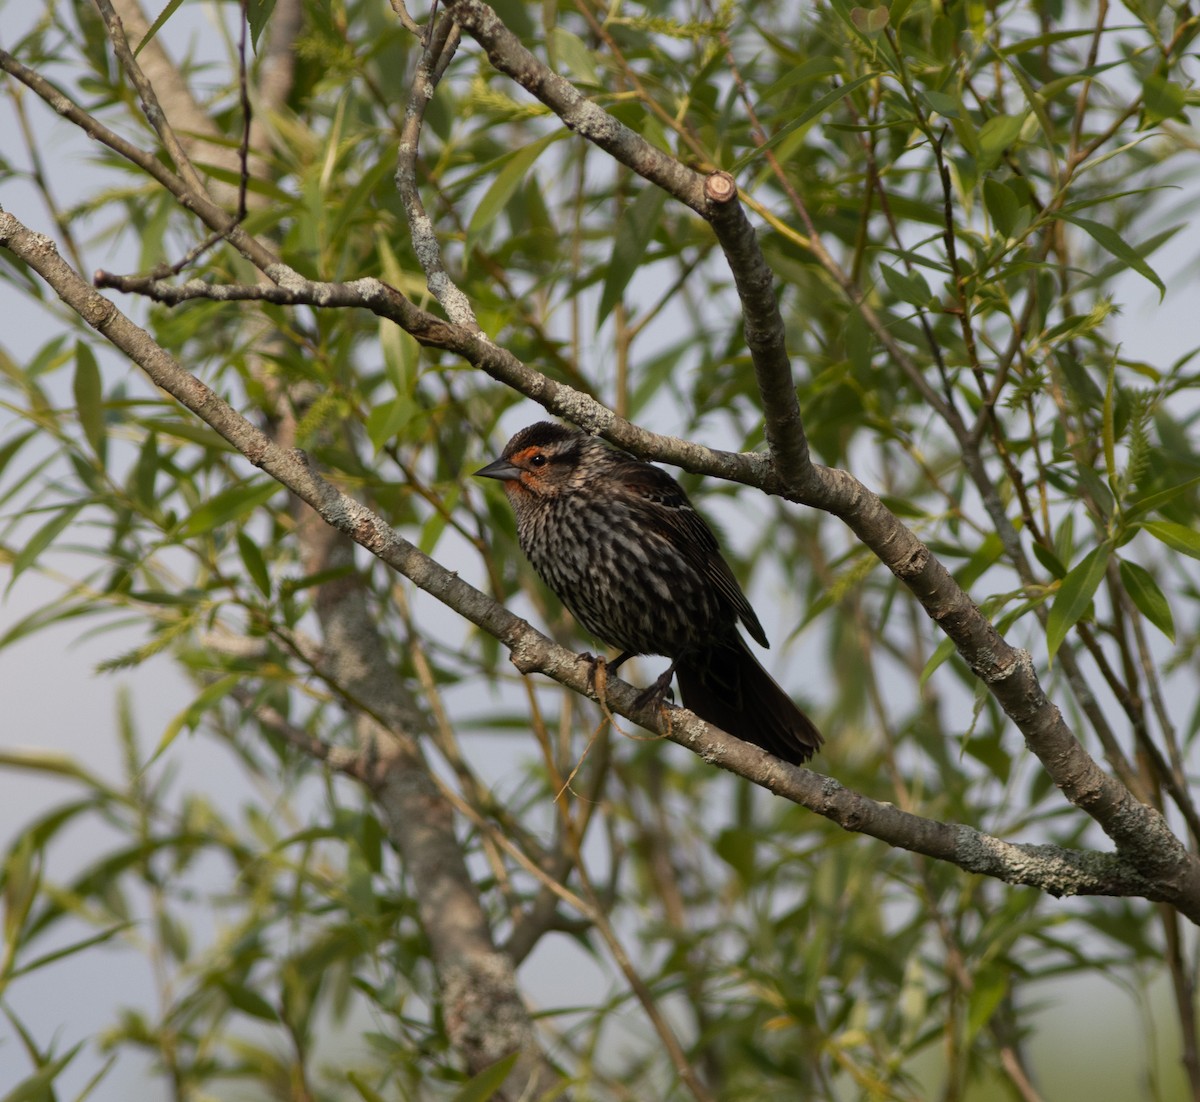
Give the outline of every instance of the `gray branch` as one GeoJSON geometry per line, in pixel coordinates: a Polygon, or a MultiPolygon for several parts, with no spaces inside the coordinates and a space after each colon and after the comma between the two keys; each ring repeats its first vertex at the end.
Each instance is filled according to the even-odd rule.
{"type": "MultiPolygon", "coordinates": [[[[704,759],[831,819],[843,827],[978,873],[1055,894],[1134,896],[1170,903],[1194,923],[1200,924],[1200,868],[1152,809],[1122,804],[1114,781],[1081,770],[1058,711],[1042,697],[1027,655],[1008,647],[973,605],[954,599],[961,592],[929,552],[867,490],[843,472],[814,467],[816,501],[832,511],[845,510],[854,527],[913,589],[933,615],[974,658],[973,667],[1031,736],[1063,753],[1053,772],[1064,772],[1072,800],[1097,816],[1118,844],[1115,855],[1009,843],[964,826],[937,822],[864,797],[815,772],[791,766],[708,725],[686,710],[634,706],[639,691],[613,677],[605,689],[610,709],[700,754],[704,759]]],[[[279,447],[176,361],[69,267],[46,237],[31,232],[9,214],[0,214],[0,245],[35,270],[71,308],[245,456],[314,508],[327,524],[349,536],[415,584],[505,644],[522,673],[540,672],[595,700],[592,662],[559,646],[399,536],[383,520],[317,475],[301,451],[279,447]]],[[[740,463],[752,457],[729,456],[740,463]]]]}

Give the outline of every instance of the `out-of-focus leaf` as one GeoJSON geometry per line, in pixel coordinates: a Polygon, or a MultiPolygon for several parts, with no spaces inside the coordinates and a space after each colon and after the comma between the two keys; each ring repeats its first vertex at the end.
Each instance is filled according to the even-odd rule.
{"type": "Polygon", "coordinates": [[[618,223],[613,250],[606,273],[597,316],[597,329],[601,326],[621,298],[627,285],[636,272],[648,246],[653,238],[667,196],[664,190],[654,185],[643,188],[618,223]]]}
{"type": "Polygon", "coordinates": [[[271,596],[271,582],[269,572],[260,548],[244,531],[238,531],[237,536],[237,541],[242,562],[255,585],[268,600],[271,596]]]}
{"type": "Polygon", "coordinates": [[[1151,282],[1160,291],[1160,299],[1166,292],[1165,286],[1160,278],[1132,246],[1127,243],[1117,232],[1106,226],[1093,220],[1066,213],[1060,213],[1059,217],[1083,229],[1106,250],[1151,282]]]}
{"type": "Polygon", "coordinates": [[[919,685],[924,686],[936,669],[955,653],[956,649],[953,640],[947,637],[941,640],[922,670],[919,680],[919,685]]]}
{"type": "Polygon", "coordinates": [[[1141,122],[1143,127],[1152,127],[1165,120],[1182,115],[1187,102],[1187,93],[1181,85],[1158,73],[1154,73],[1147,78],[1143,85],[1143,113],[1141,122]]]}
{"type": "Polygon", "coordinates": [[[467,235],[468,249],[491,224],[508,203],[520,185],[525,182],[535,162],[548,147],[565,136],[566,130],[557,130],[502,158],[503,164],[477,206],[468,225],[467,235]]]}
{"type": "Polygon", "coordinates": [[[1003,1000],[1009,988],[1008,973],[992,966],[974,975],[974,984],[969,999],[968,1009],[967,1042],[972,1042],[981,1029],[985,1027],[1003,1000]]]}
{"type": "Polygon", "coordinates": [[[735,174],[748,164],[761,157],[765,151],[777,145],[794,131],[814,120],[859,87],[868,82],[877,79],[877,73],[866,73],[840,85],[824,95],[795,117],[788,116],[785,124],[762,145],[749,152],[735,162],[730,171],[735,174]]]}
{"type": "Polygon", "coordinates": [[[28,1077],[6,1094],[0,1102],[42,1102],[53,1097],[52,1085],[62,1071],[73,1059],[83,1046],[84,1042],[80,1041],[61,1056],[45,1063],[32,1075],[28,1077]]]}
{"type": "Polygon", "coordinates": [[[985,174],[998,164],[1004,153],[1018,139],[1026,117],[1022,115],[997,115],[987,120],[978,130],[977,139],[979,149],[978,158],[980,174],[985,174]]]}
{"type": "Polygon", "coordinates": [[[513,1052],[472,1077],[453,1097],[453,1102],[486,1102],[494,1097],[515,1065],[520,1052],[513,1052]]]}
{"type": "Polygon", "coordinates": [[[9,590],[23,571],[36,562],[40,556],[67,527],[84,507],[85,502],[74,502],[60,509],[33,534],[13,559],[9,584],[9,590]]]}
{"type": "Polygon", "coordinates": [[[1142,527],[1157,539],[1174,550],[1194,558],[1200,559],[1200,532],[1184,525],[1169,521],[1145,522],[1142,527]]]}
{"type": "Polygon", "coordinates": [[[208,532],[220,525],[243,519],[281,490],[280,484],[271,479],[238,483],[225,489],[196,509],[184,522],[179,531],[181,538],[191,538],[208,532]]]}
{"type": "Polygon", "coordinates": [[[106,438],[101,374],[96,358],[90,346],[81,340],[76,343],[76,367],[73,386],[77,415],[86,438],[103,467],[106,455],[106,438]]]}
{"type": "Polygon", "coordinates": [[[911,273],[903,272],[887,265],[880,265],[880,271],[889,289],[901,300],[914,306],[924,308],[932,302],[932,294],[928,285],[919,271],[915,270],[911,273]]]}
{"type": "Polygon", "coordinates": [[[242,674],[231,674],[219,678],[210,684],[184,709],[169,722],[149,762],[156,761],[168,748],[181,731],[186,728],[195,728],[203,719],[206,713],[243,682],[242,674]]]}

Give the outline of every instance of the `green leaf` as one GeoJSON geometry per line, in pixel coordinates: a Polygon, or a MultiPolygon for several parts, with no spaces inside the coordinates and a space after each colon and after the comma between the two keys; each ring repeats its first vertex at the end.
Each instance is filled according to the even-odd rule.
{"type": "Polygon", "coordinates": [[[945,637],[938,645],[922,670],[919,680],[919,686],[924,686],[936,669],[954,654],[956,650],[953,640],[945,637]]]}
{"type": "Polygon", "coordinates": [[[1083,618],[1091,605],[1092,599],[1103,577],[1111,551],[1111,545],[1106,543],[1092,550],[1083,560],[1070,570],[1061,583],[1047,619],[1046,634],[1049,658],[1053,658],[1071,628],[1083,618]]]}
{"type": "Polygon", "coordinates": [[[977,139],[979,150],[977,158],[981,175],[985,174],[998,164],[1004,153],[1018,138],[1025,120],[1025,115],[997,115],[987,120],[978,131],[977,139]]]}
{"type": "Polygon", "coordinates": [[[1151,574],[1138,564],[1123,560],[1118,564],[1122,582],[1128,594],[1143,615],[1174,643],[1176,638],[1172,612],[1165,596],[1151,574]]]}
{"type": "Polygon", "coordinates": [[[749,885],[755,883],[757,862],[758,832],[740,827],[730,827],[720,832],[714,846],[715,852],[732,867],[743,884],[749,885]]]}
{"type": "Polygon", "coordinates": [[[391,400],[383,402],[371,409],[367,416],[366,429],[368,438],[378,453],[391,441],[417,416],[422,413],[422,407],[406,394],[401,394],[391,400]]]}
{"type": "Polygon", "coordinates": [[[596,71],[594,54],[578,36],[561,26],[555,25],[552,31],[550,41],[554,64],[565,67],[568,73],[578,82],[600,87],[602,83],[596,71]]]}
{"type": "Polygon", "coordinates": [[[141,51],[157,34],[160,29],[181,5],[184,0],[169,0],[169,1],[138,44],[134,51],[135,59],[141,51]]]}
{"type": "Polygon", "coordinates": [[[190,538],[206,533],[223,524],[241,519],[275,495],[280,489],[280,484],[271,479],[238,483],[225,489],[195,510],[183,523],[178,533],[183,538],[190,538]]]}
{"type": "Polygon", "coordinates": [[[358,1092],[364,1102],[387,1102],[384,1096],[367,1083],[363,1075],[357,1071],[351,1070],[346,1073],[347,1080],[358,1092]]]}
{"type": "Polygon", "coordinates": [[[1143,83],[1143,113],[1141,121],[1142,127],[1152,127],[1163,121],[1183,114],[1187,99],[1185,88],[1159,74],[1153,74],[1143,83]]]}
{"type": "Polygon", "coordinates": [[[146,767],[156,761],[166,750],[184,728],[193,729],[202,721],[206,713],[243,682],[244,678],[241,673],[225,675],[210,684],[184,709],[175,716],[168,724],[146,767]]]}
{"type": "Polygon", "coordinates": [[[53,1096],[50,1089],[53,1082],[84,1045],[81,1041],[68,1050],[63,1056],[42,1065],[37,1072],[26,1079],[3,1097],[0,1102],[40,1102],[53,1096]]]}
{"type": "Polygon", "coordinates": [[[453,1102],[485,1102],[495,1096],[514,1066],[519,1055],[519,1050],[514,1052],[498,1061],[471,1078],[453,1098],[453,1102]]]}
{"type": "Polygon", "coordinates": [[[94,354],[89,345],[79,340],[76,345],[76,368],[73,387],[77,414],[85,435],[100,463],[104,465],[106,439],[101,374],[94,354]]]}
{"type": "Polygon", "coordinates": [[[886,265],[881,265],[880,270],[885,282],[893,294],[905,302],[917,307],[927,307],[932,300],[932,294],[926,282],[919,272],[905,273],[886,265]]]}
{"type": "Polygon", "coordinates": [[[982,974],[976,973],[974,978],[975,982],[969,999],[967,1031],[967,1040],[969,1044],[991,1018],[1003,1000],[1009,988],[1009,973],[993,967],[982,970],[982,974]]]}
{"type": "Polygon", "coordinates": [[[1127,503],[1125,512],[1127,520],[1159,509],[1163,506],[1168,504],[1181,494],[1191,489],[1200,487],[1200,475],[1186,481],[1131,501],[1127,503]]]}
{"type": "Polygon", "coordinates": [[[14,437],[0,447],[0,473],[2,473],[12,459],[23,445],[36,435],[36,430],[31,430],[14,437]]]}
{"type": "Polygon", "coordinates": [[[612,254],[606,273],[595,327],[599,329],[621,297],[629,281],[637,269],[657,227],[667,195],[664,190],[654,185],[643,189],[618,222],[612,254]]]}
{"type": "Polygon", "coordinates": [[[279,1021],[279,1017],[274,1007],[259,994],[241,984],[226,979],[219,982],[220,988],[234,1007],[249,1016],[265,1021],[274,1023],[279,1021]]]}
{"type": "Polygon", "coordinates": [[[1153,536],[1174,550],[1194,558],[1200,559],[1200,533],[1184,525],[1168,521],[1146,522],[1142,527],[1153,536]]]}
{"type": "Polygon", "coordinates": [[[820,55],[807,59],[802,63],[788,68],[784,75],[759,95],[759,103],[766,103],[784,91],[801,84],[808,84],[823,78],[839,75],[842,70],[833,58],[820,55]]]}
{"type": "Polygon", "coordinates": [[[866,73],[837,87],[816,101],[797,116],[792,118],[763,144],[739,158],[730,169],[734,174],[783,140],[794,131],[815,119],[846,96],[864,84],[877,78],[875,73],[866,73]]]}
{"type": "Polygon", "coordinates": [[[918,94],[930,110],[946,119],[958,120],[964,117],[963,106],[959,97],[932,90],[922,90],[918,94]]]}
{"type": "Polygon", "coordinates": [[[851,21],[859,32],[869,37],[874,37],[881,33],[888,24],[890,14],[887,7],[879,6],[872,8],[856,7],[850,10],[851,21]]]}
{"type": "Polygon", "coordinates": [[[472,216],[467,230],[467,245],[468,251],[482,232],[487,229],[508,203],[520,185],[526,180],[530,170],[540,155],[552,144],[560,139],[566,131],[557,130],[527,146],[494,161],[490,167],[504,163],[484,195],[472,216]]]}
{"type": "Polygon", "coordinates": [[[255,542],[243,531],[238,531],[237,536],[237,541],[242,561],[254,583],[268,600],[271,596],[271,581],[268,569],[261,551],[255,542]]]}
{"type": "Polygon", "coordinates": [[[83,508],[85,502],[75,502],[58,511],[53,517],[39,528],[13,559],[9,584],[9,589],[21,573],[36,562],[39,557],[74,519],[83,508]]]}
{"type": "Polygon", "coordinates": [[[1035,556],[1044,568],[1056,579],[1061,579],[1065,577],[1067,572],[1065,567],[1054,551],[1039,543],[1033,543],[1032,549],[1035,556]]]}
{"type": "Polygon", "coordinates": [[[1110,486],[1117,492],[1118,478],[1115,449],[1116,441],[1114,400],[1116,359],[1110,361],[1107,375],[1106,386],[1102,410],[1102,439],[1106,470],[1110,486]]]}
{"type": "Polygon", "coordinates": [[[1160,298],[1165,295],[1166,288],[1161,279],[1139,254],[1112,229],[1100,223],[1060,211],[1059,217],[1083,229],[1106,250],[1118,259],[1127,264],[1159,289],[1160,298]]]}
{"type": "Polygon", "coordinates": [[[40,968],[107,942],[120,933],[139,925],[136,921],[131,920],[121,922],[96,934],[50,951],[12,971],[10,978],[15,979],[35,972],[40,968]]]}
{"type": "Polygon", "coordinates": [[[261,34],[273,10],[276,0],[248,0],[246,7],[246,15],[251,33],[252,48],[256,51],[261,34]]]}
{"type": "Polygon", "coordinates": [[[996,228],[1005,239],[1011,237],[1016,229],[1022,206],[1014,191],[1002,182],[987,176],[983,182],[984,203],[996,228]]]}

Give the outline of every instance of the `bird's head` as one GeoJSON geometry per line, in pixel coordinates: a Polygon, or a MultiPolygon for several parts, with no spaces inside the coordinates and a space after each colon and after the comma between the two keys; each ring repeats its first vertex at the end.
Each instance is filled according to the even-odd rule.
{"type": "Polygon", "coordinates": [[[494,478],[502,481],[507,495],[515,507],[519,508],[540,499],[548,499],[575,488],[587,477],[584,467],[592,455],[602,456],[608,450],[600,442],[578,430],[550,422],[539,422],[520,431],[511,438],[498,459],[475,472],[476,476],[494,478]]]}

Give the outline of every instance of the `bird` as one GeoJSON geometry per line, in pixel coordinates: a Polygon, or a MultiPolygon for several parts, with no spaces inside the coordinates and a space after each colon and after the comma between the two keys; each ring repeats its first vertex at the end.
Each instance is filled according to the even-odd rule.
{"type": "Polygon", "coordinates": [[[722,554],[713,530],[692,505],[680,484],[667,472],[578,429],[553,422],[537,422],[515,433],[495,460],[474,473],[500,481],[516,516],[519,545],[539,575],[588,633],[621,652],[607,667],[611,672],[636,655],[667,656],[670,668],[639,696],[639,704],[665,697],[675,676],[684,706],[711,724],[792,764],[804,764],[824,741],[816,726],[757,661],[739,632],[739,624],[764,648],[770,645],[759,620],[722,554]]]}

